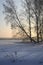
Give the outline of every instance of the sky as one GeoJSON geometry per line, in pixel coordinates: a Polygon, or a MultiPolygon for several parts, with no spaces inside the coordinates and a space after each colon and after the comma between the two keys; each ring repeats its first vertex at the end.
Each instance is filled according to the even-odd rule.
{"type": "MultiPolygon", "coordinates": [[[[5,16],[3,12],[3,3],[6,1],[4,0],[0,0],[0,37],[12,37],[12,31],[9,23],[8,27],[6,24],[6,20],[5,22],[4,16],[5,16]]],[[[19,3],[20,0],[16,0],[16,3],[19,3]]]]}
{"type": "MultiPolygon", "coordinates": [[[[12,31],[10,25],[11,24],[7,25],[5,19],[4,18],[5,16],[3,12],[4,10],[3,11],[4,7],[3,9],[3,3],[6,1],[4,0],[0,0],[0,38],[4,38],[8,37],[11,38],[12,36],[12,31]]],[[[20,3],[21,5],[20,0],[13,0],[17,3],[16,4],[18,7],[19,8],[21,9],[20,3]]],[[[15,34],[15,33],[14,32],[14,34],[15,34]]]]}

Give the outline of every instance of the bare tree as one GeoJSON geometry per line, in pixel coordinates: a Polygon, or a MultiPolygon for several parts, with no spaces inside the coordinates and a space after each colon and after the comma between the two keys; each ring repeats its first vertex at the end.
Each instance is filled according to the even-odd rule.
{"type": "Polygon", "coordinates": [[[37,42],[39,42],[39,34],[41,38],[42,40],[42,36],[41,31],[42,31],[41,26],[42,26],[41,19],[42,7],[43,5],[40,4],[42,4],[41,1],[43,2],[42,0],[34,0],[34,4],[35,8],[33,9],[35,9],[35,13],[36,21],[36,26],[37,30],[36,28],[37,32],[37,42]],[[40,30],[40,31],[39,32],[39,30],[40,30]]]}
{"type": "MultiPolygon", "coordinates": [[[[26,9],[27,19],[29,23],[29,34],[31,38],[31,27],[30,15],[30,10],[31,2],[27,0],[25,0],[26,4],[26,8],[24,9],[26,9]]],[[[29,40],[33,41],[31,39],[29,40]]]]}
{"type": "MultiPolygon", "coordinates": [[[[31,28],[32,28],[31,24],[32,24],[31,18],[33,17],[32,14],[32,9],[31,11],[32,5],[32,1],[30,0],[23,0],[23,5],[24,3],[23,8],[25,9],[24,13],[26,14],[24,14],[26,17],[28,22],[29,28],[28,32],[29,30],[28,34],[29,32],[30,37],[32,37],[32,33],[31,28]]],[[[31,40],[30,38],[31,42],[33,41],[31,40]]]]}
{"type": "Polygon", "coordinates": [[[31,18],[33,18],[35,23],[34,25],[35,27],[35,31],[37,35],[37,42],[39,42],[39,38],[40,36],[42,40],[42,21],[41,23],[42,18],[40,17],[43,17],[42,12],[43,14],[43,0],[24,0],[24,5],[26,6],[24,6],[27,16],[26,15],[28,22],[29,20],[29,26],[30,38],[31,36],[31,27],[32,29],[31,24],[31,18]]]}
{"type": "Polygon", "coordinates": [[[18,16],[17,10],[15,4],[13,0],[6,0],[6,5],[5,3],[3,4],[4,8],[4,12],[6,16],[5,17],[5,18],[8,24],[10,21],[11,27],[12,29],[17,27],[21,29],[27,36],[28,37],[33,41],[35,42],[36,41],[32,39],[28,34],[24,28],[24,26],[22,25],[20,20],[18,16]]]}

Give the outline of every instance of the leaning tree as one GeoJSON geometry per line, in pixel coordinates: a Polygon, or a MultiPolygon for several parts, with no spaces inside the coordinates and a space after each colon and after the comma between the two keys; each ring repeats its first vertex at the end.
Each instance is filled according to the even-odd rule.
{"type": "MultiPolygon", "coordinates": [[[[25,25],[22,23],[24,22],[21,22],[20,18],[19,18],[16,6],[14,1],[12,0],[6,0],[4,4],[3,3],[4,8],[5,18],[8,24],[9,22],[11,25],[11,29],[17,28],[17,27],[21,29],[21,32],[22,30],[24,34],[25,33],[29,39],[30,38],[32,41],[37,42],[33,39],[32,38],[30,35],[29,36],[25,28],[24,29],[25,25]]],[[[31,34],[31,29],[30,32],[31,34]]],[[[31,28],[31,27],[30,26],[30,28],[31,28]]]]}

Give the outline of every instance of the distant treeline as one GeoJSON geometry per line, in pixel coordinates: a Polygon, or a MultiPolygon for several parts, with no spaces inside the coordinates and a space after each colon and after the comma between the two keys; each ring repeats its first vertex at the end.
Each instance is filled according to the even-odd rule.
{"type": "Polygon", "coordinates": [[[24,38],[0,38],[0,40],[22,40],[24,38]]]}
{"type": "MultiPolygon", "coordinates": [[[[27,41],[25,40],[29,41],[31,40],[27,37],[28,38],[0,38],[0,40],[20,40],[27,41]]],[[[31,38],[37,41],[36,37],[33,37],[31,38]]],[[[41,42],[41,39],[40,40],[41,42]]],[[[42,39],[42,41],[43,41],[43,40],[42,39]]]]}

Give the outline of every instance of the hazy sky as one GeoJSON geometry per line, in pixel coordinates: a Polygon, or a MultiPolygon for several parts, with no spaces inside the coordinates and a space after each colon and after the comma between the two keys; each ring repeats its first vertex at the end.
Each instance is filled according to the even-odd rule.
{"type": "MultiPolygon", "coordinates": [[[[3,8],[3,2],[4,4],[5,0],[0,0],[0,37],[12,37],[12,30],[10,29],[10,25],[8,26],[7,27],[6,23],[4,19],[3,8]]],[[[20,1],[21,0],[16,0],[16,4],[17,2],[19,5],[20,1]]]]}
{"type": "MultiPolygon", "coordinates": [[[[0,37],[12,37],[12,31],[10,25],[7,26],[6,23],[5,19],[4,21],[4,16],[5,16],[3,12],[3,8],[4,10],[3,6],[3,2],[4,4],[5,0],[0,0],[0,37]]],[[[16,3],[19,9],[20,8],[21,10],[21,6],[18,5],[22,4],[20,2],[20,0],[14,0],[16,3]]]]}

